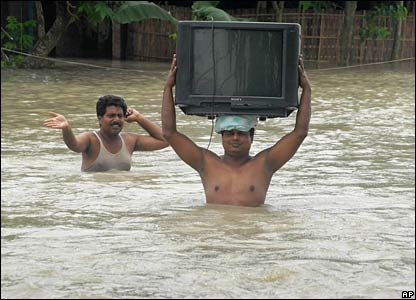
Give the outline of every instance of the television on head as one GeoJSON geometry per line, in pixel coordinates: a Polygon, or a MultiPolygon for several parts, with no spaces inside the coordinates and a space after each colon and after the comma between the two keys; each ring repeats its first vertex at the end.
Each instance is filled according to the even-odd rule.
{"type": "Polygon", "coordinates": [[[299,106],[298,91],[298,62],[300,51],[300,25],[295,23],[228,22],[208,21],[180,21],[178,26],[176,55],[178,70],[176,76],[175,103],[186,115],[197,115],[212,118],[219,115],[242,114],[256,115],[262,118],[286,117],[299,106]]]}

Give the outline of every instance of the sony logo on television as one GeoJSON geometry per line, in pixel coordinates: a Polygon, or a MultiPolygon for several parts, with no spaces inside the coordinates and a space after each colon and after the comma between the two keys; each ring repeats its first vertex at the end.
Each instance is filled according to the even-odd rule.
{"type": "Polygon", "coordinates": [[[241,101],[244,99],[237,97],[231,97],[230,100],[233,101],[241,101]]]}

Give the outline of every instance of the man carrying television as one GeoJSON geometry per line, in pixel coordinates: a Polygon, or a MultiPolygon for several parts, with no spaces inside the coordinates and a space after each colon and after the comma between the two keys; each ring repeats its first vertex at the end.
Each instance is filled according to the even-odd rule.
{"type": "Polygon", "coordinates": [[[298,70],[299,76],[299,85],[302,89],[299,108],[297,112],[295,128],[272,146],[251,157],[249,153],[254,135],[254,128],[257,123],[257,117],[244,115],[222,116],[216,119],[215,132],[221,133],[224,150],[224,154],[220,156],[204,148],[198,146],[186,136],[176,130],[176,117],[172,89],[175,85],[176,67],[176,55],[174,55],[164,88],[162,108],[162,128],[164,137],[181,159],[199,173],[204,187],[207,203],[249,206],[258,206],[264,204],[268,188],[273,174],[292,158],[307,135],[311,116],[311,84],[305,71],[302,57],[299,58],[298,70]]]}

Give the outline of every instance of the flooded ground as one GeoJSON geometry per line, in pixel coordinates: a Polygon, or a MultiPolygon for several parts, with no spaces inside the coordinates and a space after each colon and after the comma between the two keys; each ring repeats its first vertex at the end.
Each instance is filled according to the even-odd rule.
{"type": "MultiPolygon", "coordinates": [[[[309,135],[295,157],[273,176],[264,207],[251,208],[205,204],[203,188],[197,173],[178,158],[171,148],[153,152],[134,152],[131,172],[84,173],[80,171],[81,155],[66,148],[60,131],[41,127],[49,110],[64,114],[70,122],[75,133],[97,129],[95,104],[99,96],[110,94],[123,96],[128,103],[159,124],[163,86],[169,65],[133,62],[84,61],[104,68],[63,65],[51,70],[1,70],[1,298],[401,298],[403,291],[415,291],[415,77],[414,62],[329,71],[308,70],[313,88],[313,112],[309,135]]],[[[252,155],[272,145],[294,127],[295,113],[285,119],[275,118],[259,123],[252,148],[252,155]]],[[[212,123],[207,118],[185,115],[177,108],[178,129],[202,146],[208,146],[212,123]]],[[[220,138],[215,132],[209,149],[222,154],[220,138]]],[[[124,131],[145,132],[135,124],[126,124],[124,131]]]]}

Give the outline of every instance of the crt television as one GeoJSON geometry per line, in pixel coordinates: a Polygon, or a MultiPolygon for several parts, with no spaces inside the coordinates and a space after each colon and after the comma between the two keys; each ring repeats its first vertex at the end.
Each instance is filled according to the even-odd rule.
{"type": "Polygon", "coordinates": [[[212,118],[219,115],[242,114],[257,115],[261,119],[279,117],[286,117],[299,106],[298,91],[298,62],[300,51],[300,25],[296,23],[246,22],[196,21],[180,21],[178,27],[176,52],[178,70],[176,76],[175,103],[186,115],[197,115],[212,118]]]}

